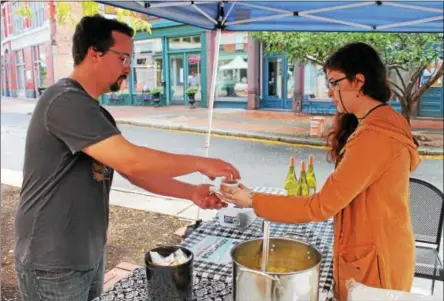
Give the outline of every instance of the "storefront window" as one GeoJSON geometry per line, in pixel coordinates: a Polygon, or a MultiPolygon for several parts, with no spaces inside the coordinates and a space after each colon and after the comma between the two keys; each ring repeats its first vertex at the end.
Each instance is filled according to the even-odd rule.
{"type": "Polygon", "coordinates": [[[201,48],[201,43],[200,36],[190,36],[186,37],[179,37],[169,38],[169,49],[171,50],[190,49],[197,48],[201,48]]]}
{"type": "Polygon", "coordinates": [[[19,15],[18,11],[20,10],[20,5],[19,1],[15,1],[17,2],[12,2],[12,6],[13,26],[13,30],[14,34],[16,34],[21,33],[24,29],[24,19],[23,17],[19,15]]]}
{"type": "Polygon", "coordinates": [[[327,81],[326,76],[322,69],[322,66],[313,64],[314,63],[307,63],[304,68],[304,94],[311,98],[320,98],[322,99],[329,98],[328,94],[327,81]]]}
{"type": "Polygon", "coordinates": [[[216,95],[218,100],[231,99],[245,99],[248,95],[247,68],[248,70],[248,57],[247,52],[248,34],[244,32],[235,32],[231,33],[222,33],[219,58],[218,64],[217,89],[216,95]]]}
{"type": "Polygon", "coordinates": [[[25,90],[26,84],[25,80],[25,76],[24,59],[23,50],[19,50],[15,52],[16,67],[17,73],[17,85],[19,90],[25,90]]]}
{"type": "Polygon", "coordinates": [[[47,76],[46,54],[46,53],[43,45],[39,45],[37,46],[33,46],[32,48],[33,54],[34,76],[34,80],[36,88],[41,87],[48,87],[47,76]]]}
{"type": "Polygon", "coordinates": [[[161,39],[149,39],[151,40],[137,41],[135,43],[135,54],[133,66],[134,68],[134,87],[135,93],[143,93],[151,90],[156,87],[162,87],[163,75],[162,47],[162,43],[161,39]]]}
{"type": "Polygon", "coordinates": [[[43,25],[44,21],[44,16],[45,2],[41,1],[36,1],[34,2],[29,2],[29,6],[32,13],[31,23],[31,27],[33,28],[37,28],[43,25]]]}
{"type": "Polygon", "coordinates": [[[294,94],[295,84],[295,75],[294,64],[292,64],[289,60],[287,70],[287,98],[290,99],[292,98],[294,94]]]}

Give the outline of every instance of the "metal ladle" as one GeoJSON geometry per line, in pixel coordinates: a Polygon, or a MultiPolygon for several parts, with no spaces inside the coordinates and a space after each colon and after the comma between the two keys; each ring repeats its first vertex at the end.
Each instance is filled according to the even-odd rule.
{"type": "Polygon", "coordinates": [[[270,222],[265,220],[264,219],[263,228],[263,237],[262,248],[261,265],[261,269],[263,273],[267,272],[268,260],[269,250],[269,246],[270,226],[270,222]]]}

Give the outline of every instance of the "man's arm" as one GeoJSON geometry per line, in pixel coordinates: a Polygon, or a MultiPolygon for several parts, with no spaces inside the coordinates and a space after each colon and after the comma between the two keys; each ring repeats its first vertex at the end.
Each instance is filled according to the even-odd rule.
{"type": "Polygon", "coordinates": [[[121,173],[130,179],[145,178],[149,177],[153,175],[172,178],[196,172],[203,173],[210,177],[224,176],[229,178],[231,174],[238,178],[239,176],[237,170],[230,164],[218,159],[207,158],[189,155],[174,154],[135,145],[130,142],[120,135],[115,135],[84,148],[83,151],[90,156],[121,173]]]}
{"type": "Polygon", "coordinates": [[[82,151],[98,161],[114,169],[130,178],[140,178],[149,177],[153,175],[163,177],[175,177],[195,172],[200,172],[211,178],[218,177],[228,177],[232,175],[236,178],[240,178],[239,172],[230,164],[221,160],[187,155],[173,154],[135,145],[124,138],[116,127],[109,122],[101,112],[99,104],[84,93],[69,90],[55,98],[51,101],[44,117],[46,127],[49,133],[64,142],[73,154],[82,151]]]}
{"type": "Polygon", "coordinates": [[[196,185],[191,184],[170,178],[166,177],[157,177],[154,176],[150,177],[141,178],[129,177],[125,177],[128,181],[137,186],[155,194],[177,198],[191,200],[194,192],[196,188],[196,185]]]}
{"type": "Polygon", "coordinates": [[[210,185],[203,184],[201,185],[194,185],[170,178],[152,176],[143,178],[127,177],[127,179],[133,184],[150,192],[161,195],[190,200],[203,209],[218,209],[227,206],[223,203],[214,195],[210,194],[210,185]]]}

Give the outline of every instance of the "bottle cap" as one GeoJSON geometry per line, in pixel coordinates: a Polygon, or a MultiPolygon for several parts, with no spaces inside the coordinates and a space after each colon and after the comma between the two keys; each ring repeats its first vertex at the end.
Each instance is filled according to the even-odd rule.
{"type": "Polygon", "coordinates": [[[304,172],[306,171],[306,162],[305,161],[301,161],[301,171],[304,172]]]}
{"type": "Polygon", "coordinates": [[[309,165],[312,165],[310,166],[314,165],[314,156],[313,155],[309,155],[309,165]]]}
{"type": "Polygon", "coordinates": [[[292,168],[295,164],[295,157],[294,156],[290,156],[290,165],[292,168]]]}

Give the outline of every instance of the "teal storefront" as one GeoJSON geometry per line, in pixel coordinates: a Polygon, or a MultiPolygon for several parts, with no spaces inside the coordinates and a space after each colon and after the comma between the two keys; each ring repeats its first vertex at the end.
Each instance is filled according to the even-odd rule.
{"type": "MultiPolygon", "coordinates": [[[[162,106],[178,105],[183,106],[190,106],[186,92],[190,88],[196,88],[195,100],[197,106],[208,107],[209,69],[207,57],[212,50],[207,47],[212,34],[202,29],[170,21],[163,20],[152,23],[152,33],[144,32],[137,33],[134,39],[134,51],[131,75],[118,93],[110,93],[101,97],[101,103],[107,105],[162,106]],[[154,102],[151,93],[161,90],[161,97],[158,103],[154,102]]],[[[246,108],[248,92],[247,72],[248,66],[248,33],[223,33],[221,39],[216,89],[215,108],[246,108]]]]}
{"type": "Polygon", "coordinates": [[[134,39],[134,49],[132,71],[128,81],[118,93],[109,93],[101,97],[101,103],[107,105],[126,105],[149,106],[188,105],[186,91],[189,87],[196,87],[198,91],[195,98],[202,106],[207,107],[207,84],[206,80],[207,76],[206,41],[206,30],[169,21],[159,21],[152,24],[152,33],[144,32],[137,33],[134,39]],[[156,103],[152,101],[152,93],[156,90],[161,91],[160,102],[156,103]]]}

